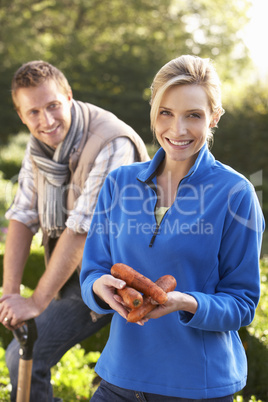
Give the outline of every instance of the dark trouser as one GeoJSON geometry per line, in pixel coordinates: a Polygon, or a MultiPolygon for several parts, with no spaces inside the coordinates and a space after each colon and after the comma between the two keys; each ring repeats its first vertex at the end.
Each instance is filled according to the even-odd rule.
{"type": "Polygon", "coordinates": [[[218,398],[206,399],[189,399],[185,398],[173,397],[166,396],[148,393],[139,392],[122,388],[117,387],[103,380],[102,380],[99,387],[93,396],[90,401],[95,402],[201,402],[205,401],[210,402],[233,402],[233,395],[218,398]]]}
{"type": "MultiPolygon", "coordinates": [[[[52,301],[48,307],[36,320],[38,334],[38,338],[34,346],[30,402],[49,402],[53,401],[53,391],[50,383],[51,375],[50,370],[70,348],[95,333],[108,323],[111,319],[111,315],[100,316],[96,322],[92,321],[91,311],[84,303],[81,297],[78,276],[75,274],[64,287],[61,293],[61,299],[52,301]]],[[[15,402],[16,398],[18,374],[19,354],[19,343],[14,339],[7,348],[6,355],[6,360],[9,371],[12,386],[11,401],[15,402]]]]}

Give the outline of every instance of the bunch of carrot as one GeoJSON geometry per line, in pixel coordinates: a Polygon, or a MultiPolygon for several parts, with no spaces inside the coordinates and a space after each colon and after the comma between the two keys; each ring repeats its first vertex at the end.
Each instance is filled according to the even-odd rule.
{"type": "Polygon", "coordinates": [[[167,292],[173,291],[176,287],[177,283],[175,278],[171,275],[165,275],[161,277],[155,282],[152,281],[124,263],[117,263],[112,266],[111,273],[114,277],[125,281],[127,285],[122,289],[117,289],[117,294],[122,297],[125,304],[130,310],[127,317],[127,321],[134,323],[139,321],[155,308],[156,308],[157,304],[150,303],[152,299],[159,304],[163,304],[168,300],[167,292]]]}

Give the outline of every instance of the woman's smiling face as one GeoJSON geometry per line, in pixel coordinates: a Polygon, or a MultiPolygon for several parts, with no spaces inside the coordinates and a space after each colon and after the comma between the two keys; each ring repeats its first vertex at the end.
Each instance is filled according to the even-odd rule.
{"type": "Polygon", "coordinates": [[[166,152],[166,162],[172,161],[175,162],[185,162],[189,165],[193,165],[197,157],[198,153],[206,141],[209,130],[209,128],[214,126],[213,116],[210,108],[207,95],[203,87],[199,85],[178,85],[169,88],[164,94],[161,101],[155,125],[155,132],[157,140],[166,152]]]}

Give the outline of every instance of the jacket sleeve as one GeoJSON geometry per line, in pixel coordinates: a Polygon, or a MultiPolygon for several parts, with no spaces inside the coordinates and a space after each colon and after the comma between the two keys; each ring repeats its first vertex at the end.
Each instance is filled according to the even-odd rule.
{"type": "Polygon", "coordinates": [[[253,186],[248,184],[241,189],[235,189],[229,195],[227,212],[225,218],[224,226],[218,258],[219,264],[214,268],[219,270],[219,281],[214,294],[207,294],[200,292],[188,292],[198,301],[198,308],[194,316],[185,312],[179,312],[180,322],[185,325],[204,330],[213,331],[222,331],[239,330],[240,327],[248,325],[252,322],[259,299],[260,295],[260,283],[259,262],[264,221],[261,209],[255,192],[253,186]]]}
{"type": "Polygon", "coordinates": [[[95,281],[104,274],[110,274],[110,270],[112,265],[109,242],[109,214],[112,207],[113,180],[111,175],[108,175],[100,192],[97,204],[85,244],[82,262],[82,267],[80,275],[81,294],[84,301],[87,306],[94,311],[99,314],[111,313],[111,309],[106,309],[98,303],[98,299],[94,295],[92,288],[95,281]]]}

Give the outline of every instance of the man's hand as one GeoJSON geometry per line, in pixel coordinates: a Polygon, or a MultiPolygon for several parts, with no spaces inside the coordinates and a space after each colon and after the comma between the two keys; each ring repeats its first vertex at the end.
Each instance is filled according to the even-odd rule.
{"type": "Polygon", "coordinates": [[[36,305],[32,297],[25,298],[16,293],[17,294],[8,294],[0,298],[0,321],[4,326],[10,330],[14,330],[23,325],[26,321],[39,315],[42,311],[36,305]]]}

